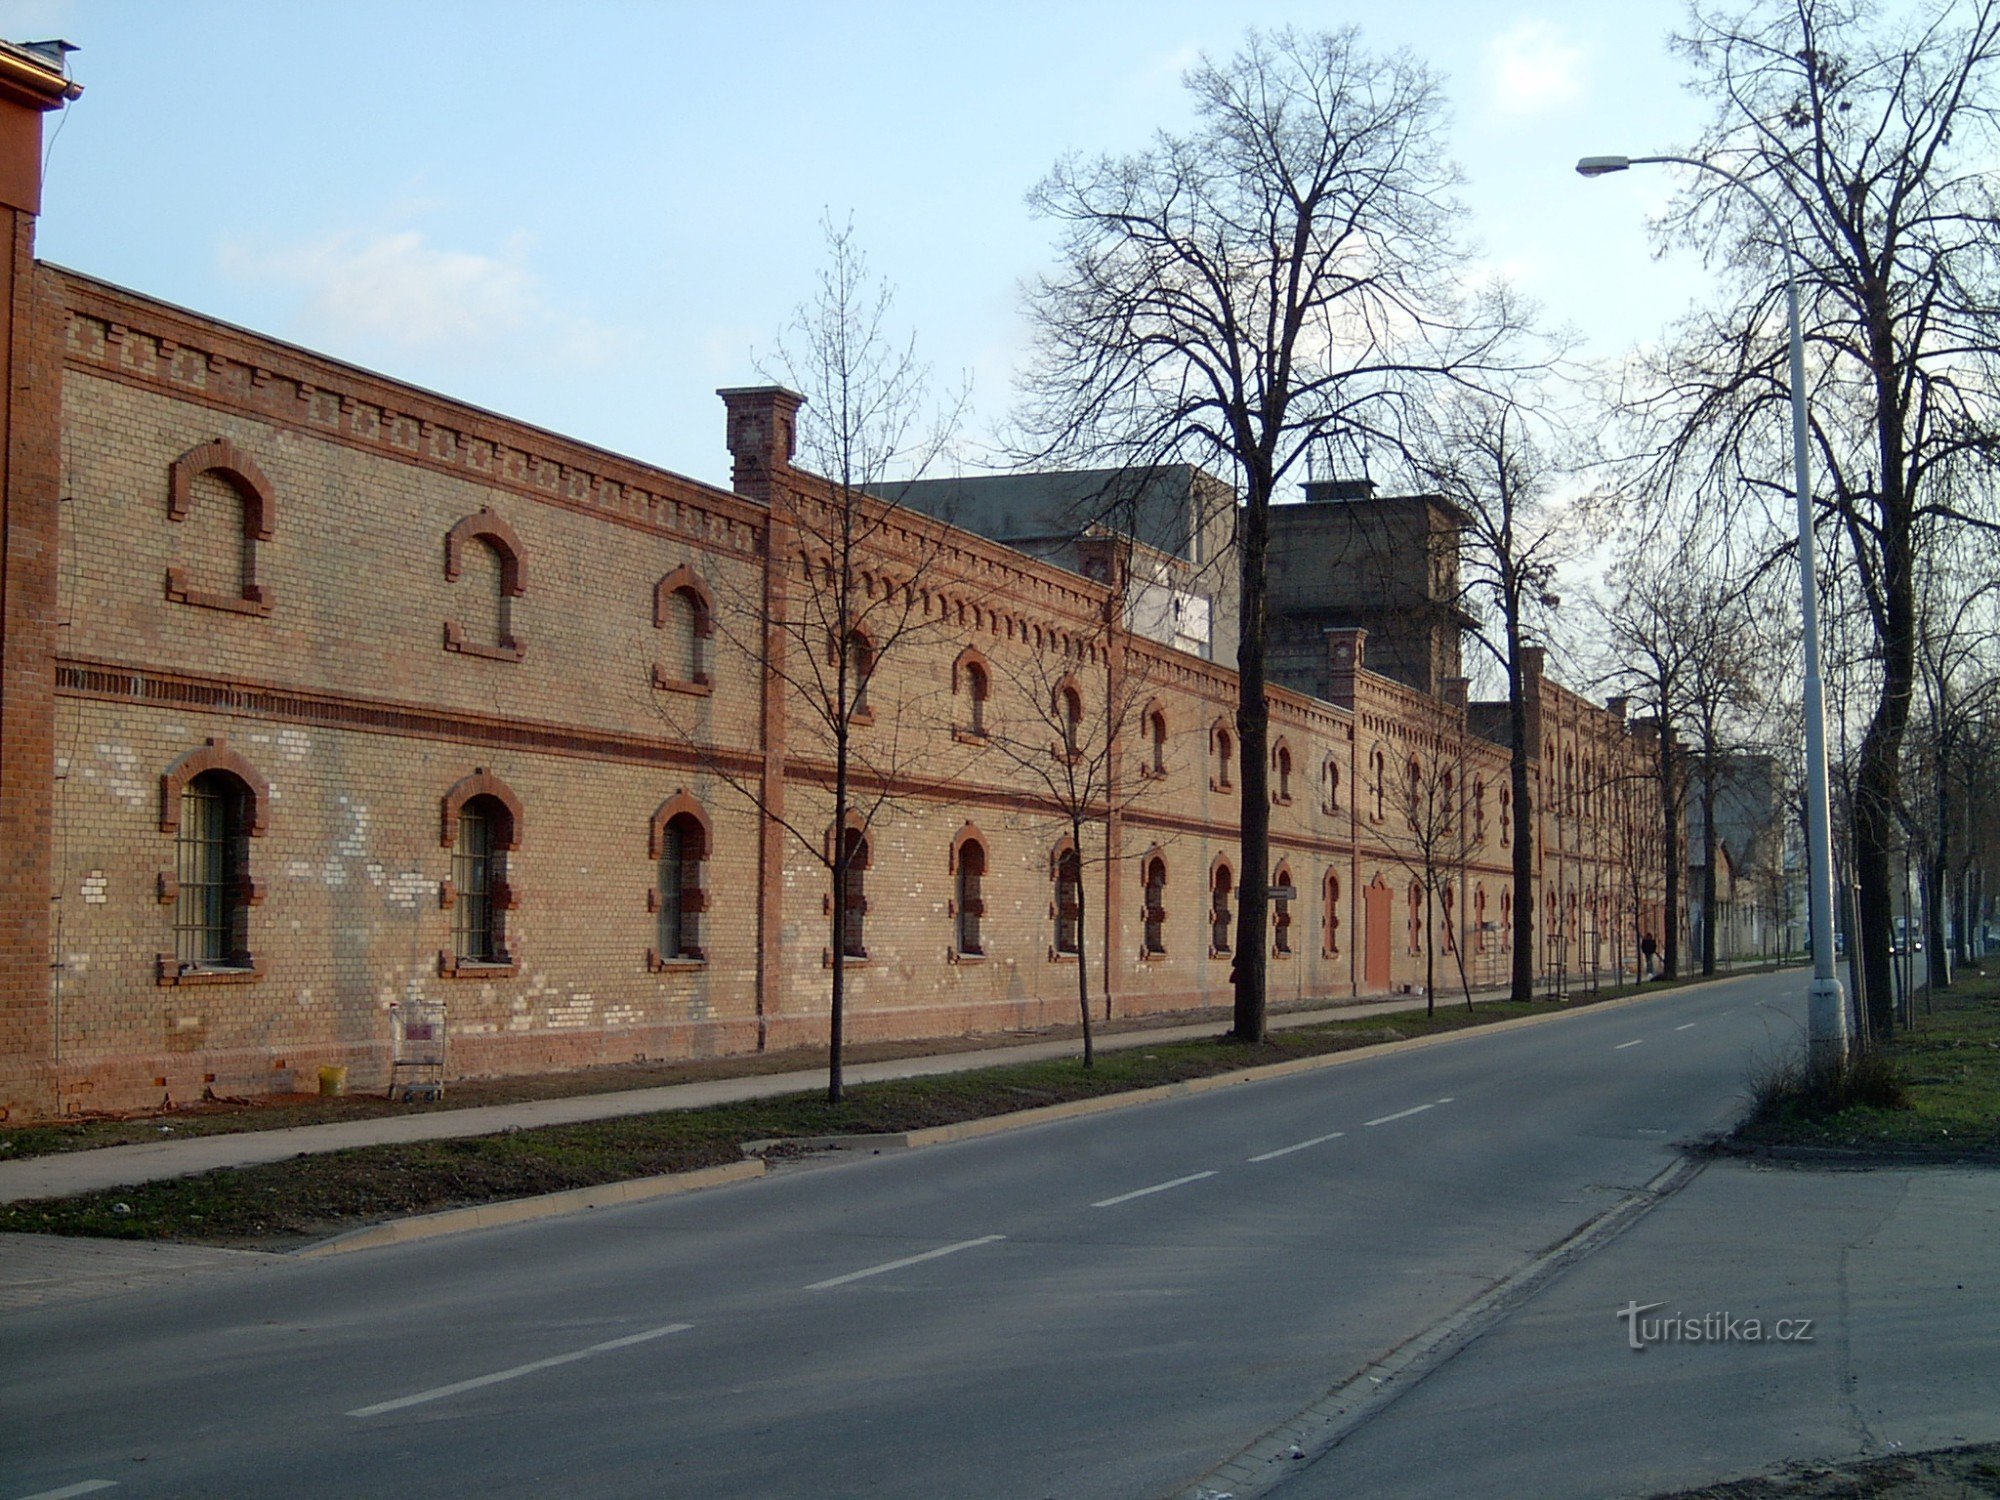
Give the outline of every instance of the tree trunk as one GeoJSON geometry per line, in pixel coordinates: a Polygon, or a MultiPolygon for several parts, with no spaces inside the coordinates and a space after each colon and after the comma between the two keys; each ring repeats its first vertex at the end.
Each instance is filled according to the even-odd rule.
{"type": "Polygon", "coordinates": [[[1533,1000],[1535,969],[1533,946],[1535,916],[1533,826],[1529,769],[1528,718],[1522,674],[1519,616],[1517,607],[1511,609],[1507,630],[1510,763],[1509,774],[1513,804],[1512,819],[1513,949],[1509,999],[1518,1004],[1533,1000]]]}
{"type": "MultiPolygon", "coordinates": [[[[1081,820],[1072,816],[1072,842],[1077,861],[1076,901],[1077,965],[1077,985],[1083,1044],[1083,1065],[1086,1069],[1094,1067],[1094,1038],[1089,996],[1088,968],[1087,904],[1083,874],[1083,826],[1081,820]]],[[[1061,898],[1059,878],[1058,904],[1061,898]]],[[[1107,947],[1111,938],[1107,935],[1107,947]]]]}
{"type": "Polygon", "coordinates": [[[1701,805],[1703,817],[1702,843],[1704,864],[1701,899],[1702,923],[1701,972],[1704,977],[1712,977],[1716,970],[1718,901],[1717,896],[1717,862],[1719,842],[1715,825],[1715,758],[1712,749],[1704,753],[1702,773],[1701,805]]]}
{"type": "Polygon", "coordinates": [[[1265,628],[1266,564],[1270,478],[1253,470],[1246,474],[1246,502],[1238,518],[1241,577],[1238,726],[1241,757],[1241,855],[1233,1035],[1241,1042],[1262,1042],[1266,1036],[1265,941],[1269,868],[1269,744],[1265,673],[1265,628]]]}
{"type": "Polygon", "coordinates": [[[1679,763],[1663,704],[1658,743],[1658,763],[1662,816],[1665,910],[1662,917],[1663,931],[1655,935],[1661,958],[1660,978],[1670,980],[1678,977],[1680,950],[1679,912],[1683,871],[1681,807],[1682,803],[1678,787],[1679,763]]]}

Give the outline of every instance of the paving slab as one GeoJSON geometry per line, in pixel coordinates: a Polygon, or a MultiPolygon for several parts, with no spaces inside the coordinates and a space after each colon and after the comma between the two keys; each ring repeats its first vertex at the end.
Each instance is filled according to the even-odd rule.
{"type": "Polygon", "coordinates": [[[1509,1319],[1422,1380],[1369,1423],[1271,1492],[1287,1500],[1368,1494],[1374,1500],[1414,1500],[1447,1492],[1461,1500],[1531,1495],[1550,1500],[1652,1495],[1809,1462],[1834,1462],[2000,1439],[2000,1260],[2000,1171],[1932,1168],[1828,1172],[1717,1162],[1604,1249],[1559,1277],[1509,1319]]]}

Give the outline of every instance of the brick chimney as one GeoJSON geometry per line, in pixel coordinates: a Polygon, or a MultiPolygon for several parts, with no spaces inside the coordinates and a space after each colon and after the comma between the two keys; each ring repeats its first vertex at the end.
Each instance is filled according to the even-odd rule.
{"type": "Polygon", "coordinates": [[[733,459],[732,486],[736,493],[768,504],[774,475],[789,470],[795,450],[797,414],[806,398],[780,385],[718,389],[726,407],[726,442],[733,459]]]}
{"type": "Polygon", "coordinates": [[[1355,697],[1355,674],[1365,668],[1367,630],[1359,627],[1335,627],[1324,632],[1327,655],[1327,700],[1351,708],[1355,697]]]}

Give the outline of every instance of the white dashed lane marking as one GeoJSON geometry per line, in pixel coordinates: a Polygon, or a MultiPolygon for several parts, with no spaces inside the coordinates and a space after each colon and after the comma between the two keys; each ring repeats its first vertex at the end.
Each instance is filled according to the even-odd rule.
{"type": "Polygon", "coordinates": [[[1215,1171],[1210,1170],[1192,1174],[1132,1191],[1092,1203],[1091,1208],[1107,1208],[1141,1197],[1164,1191],[1217,1175],[1215,1171]]]}
{"type": "MultiPolygon", "coordinates": [[[[352,1410],[346,1413],[350,1417],[365,1418],[429,1402],[519,1378],[526,1375],[587,1359],[596,1355],[621,1349],[689,1329],[692,1325],[678,1322],[593,1345],[581,1350],[532,1362],[496,1372],[352,1410]]],[[[83,1493],[78,1490],[59,1493],[83,1493]]]]}
{"type": "Polygon", "coordinates": [[[70,1500],[75,1497],[91,1494],[117,1487],[117,1482],[105,1480],[87,1480],[56,1489],[43,1491],[20,1498],[20,1500],[70,1500]]]}
{"type": "Polygon", "coordinates": [[[1342,1137],[1345,1132],[1336,1131],[1283,1147],[1249,1158],[1249,1163],[1262,1163],[1342,1137]]]}
{"type": "Polygon", "coordinates": [[[1365,1128],[1373,1127],[1403,1119],[1429,1110],[1441,1105],[1454,1102],[1454,1098],[1448,1097],[1363,1122],[1365,1128]]]}
{"type": "Polygon", "coordinates": [[[1636,1039],[1615,1046],[1613,1050],[1622,1050],[1642,1044],[1644,1039],[1636,1039]]]}
{"type": "Polygon", "coordinates": [[[1689,1022],[1674,1028],[1677,1031],[1683,1031],[1694,1028],[1698,1023],[1689,1022]]]}
{"type": "Polygon", "coordinates": [[[995,1234],[952,1244],[940,1248],[873,1266],[839,1276],[808,1284],[803,1290],[813,1291],[831,1288],[1003,1240],[1006,1236],[995,1234]]]}

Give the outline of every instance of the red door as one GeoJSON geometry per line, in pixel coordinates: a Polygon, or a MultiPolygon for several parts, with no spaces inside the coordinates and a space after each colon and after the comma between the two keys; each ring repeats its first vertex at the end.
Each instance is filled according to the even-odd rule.
{"type": "Polygon", "coordinates": [[[1387,991],[1391,980],[1391,893],[1378,876],[1364,891],[1364,986],[1371,991],[1387,991]]]}

